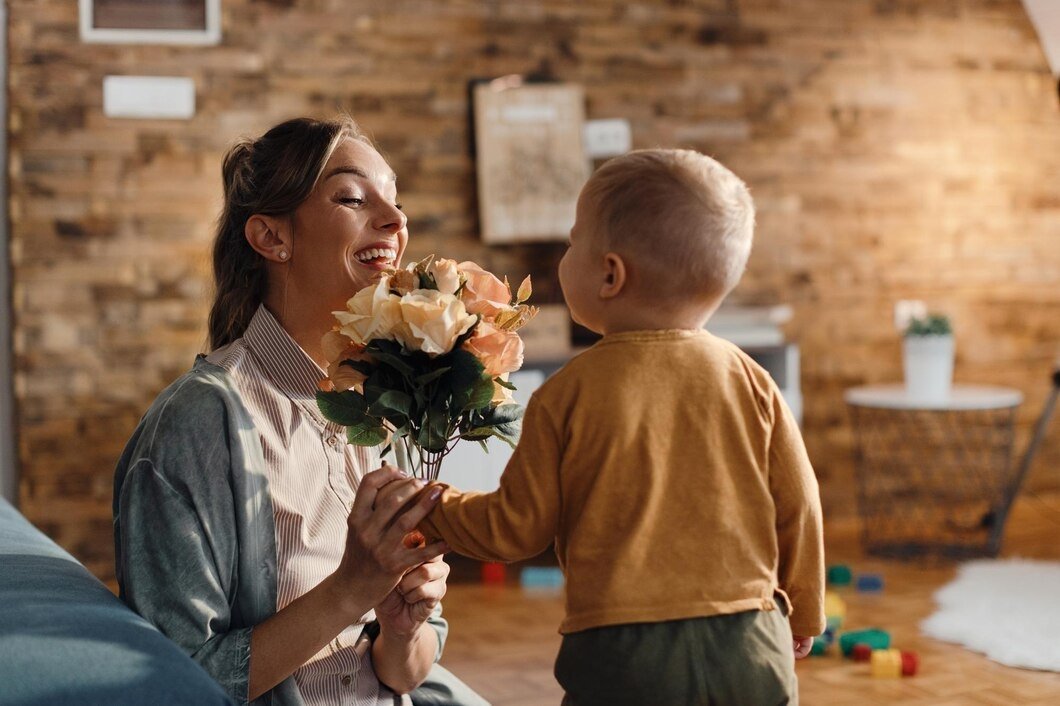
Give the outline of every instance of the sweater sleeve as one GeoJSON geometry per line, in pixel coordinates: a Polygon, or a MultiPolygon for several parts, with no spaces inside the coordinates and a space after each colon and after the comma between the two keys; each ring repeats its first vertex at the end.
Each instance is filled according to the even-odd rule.
{"type": "Polygon", "coordinates": [[[779,392],[773,389],[771,402],[773,423],[769,454],[769,483],[776,510],[776,529],[779,553],[778,576],[780,588],[786,592],[791,602],[790,622],[793,634],[806,637],[822,634],[826,625],[824,613],[824,559],[822,514],[817,480],[806,451],[798,425],[779,392]]]}
{"type": "Polygon", "coordinates": [[[559,519],[561,496],[559,473],[561,458],[561,435],[545,407],[536,395],[528,403],[523,421],[521,439],[501,477],[498,490],[490,493],[462,492],[448,487],[435,509],[421,524],[420,529],[427,537],[444,539],[455,552],[483,561],[515,561],[535,556],[545,550],[555,537],[559,519]]]}

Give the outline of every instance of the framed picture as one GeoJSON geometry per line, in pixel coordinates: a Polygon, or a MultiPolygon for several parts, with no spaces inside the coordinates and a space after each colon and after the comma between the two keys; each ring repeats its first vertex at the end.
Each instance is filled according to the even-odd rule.
{"type": "Polygon", "coordinates": [[[221,23],[220,0],[79,0],[81,38],[83,42],[94,43],[160,44],[208,45],[219,44],[221,37],[221,23]]]}
{"type": "Polygon", "coordinates": [[[497,80],[474,85],[473,91],[479,207],[483,242],[496,244],[519,242],[565,240],[574,221],[578,192],[590,174],[590,164],[582,146],[585,109],[583,89],[579,85],[556,83],[521,84],[518,80],[497,80]]]}

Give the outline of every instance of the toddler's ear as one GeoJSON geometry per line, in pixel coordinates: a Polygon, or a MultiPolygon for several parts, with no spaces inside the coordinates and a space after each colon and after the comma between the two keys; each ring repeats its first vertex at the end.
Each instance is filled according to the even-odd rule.
{"type": "Polygon", "coordinates": [[[600,290],[600,297],[604,299],[614,298],[620,294],[626,283],[627,279],[627,268],[621,256],[613,252],[609,252],[604,257],[604,282],[600,290]]]}

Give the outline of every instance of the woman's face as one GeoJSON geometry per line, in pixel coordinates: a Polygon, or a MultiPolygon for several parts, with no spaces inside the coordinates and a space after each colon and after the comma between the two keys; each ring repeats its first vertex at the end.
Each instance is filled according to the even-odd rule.
{"type": "Polygon", "coordinates": [[[316,187],[294,213],[290,279],[297,282],[299,293],[328,306],[330,310],[339,309],[357,291],[370,284],[379,272],[399,265],[407,243],[407,220],[397,200],[396,175],[379,153],[367,144],[354,139],[345,139],[339,144],[330,158],[316,187]]]}

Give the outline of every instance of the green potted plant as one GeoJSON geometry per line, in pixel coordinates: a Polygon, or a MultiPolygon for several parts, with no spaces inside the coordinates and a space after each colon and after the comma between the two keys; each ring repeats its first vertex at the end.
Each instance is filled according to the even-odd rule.
{"type": "Polygon", "coordinates": [[[923,317],[915,317],[911,319],[905,331],[903,350],[904,371],[906,388],[910,396],[929,400],[945,399],[951,392],[955,352],[951,323],[946,315],[930,314],[923,317]]]}

